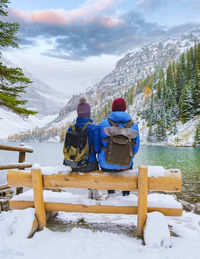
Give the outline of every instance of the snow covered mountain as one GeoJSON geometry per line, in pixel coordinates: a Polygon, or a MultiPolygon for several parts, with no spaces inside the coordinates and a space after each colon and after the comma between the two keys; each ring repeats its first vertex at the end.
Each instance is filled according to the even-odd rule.
{"type": "MultiPolygon", "coordinates": [[[[178,59],[182,53],[187,51],[192,46],[196,43],[200,43],[200,26],[197,26],[184,33],[176,34],[169,37],[149,44],[141,48],[127,54],[123,58],[118,61],[114,70],[106,76],[98,83],[82,94],[86,97],[91,106],[93,111],[101,110],[103,111],[104,106],[109,100],[113,100],[117,96],[121,95],[132,86],[145,79],[147,75],[151,74],[156,70],[162,68],[165,70],[168,64],[172,61],[178,59]]],[[[44,134],[45,138],[42,140],[58,141],[63,134],[63,131],[66,130],[68,124],[74,120],[76,116],[76,107],[81,94],[73,96],[65,106],[59,111],[59,116],[45,126],[42,130],[44,131],[53,132],[53,134],[44,134]]],[[[148,130],[145,119],[142,119],[138,114],[143,108],[145,98],[144,94],[137,94],[136,91],[134,98],[133,105],[129,107],[129,112],[135,120],[139,122],[140,129],[143,142],[146,142],[147,134],[148,130]]],[[[42,132],[37,132],[40,137],[42,132]]],[[[180,131],[182,127],[180,124],[180,131]]],[[[191,146],[191,140],[189,144],[191,146]]],[[[194,123],[196,124],[196,119],[194,123]]]]}
{"type": "MultiPolygon", "coordinates": [[[[28,101],[25,107],[38,112],[37,116],[30,116],[26,121],[22,118],[8,110],[0,107],[0,139],[6,139],[10,135],[32,129],[36,127],[41,127],[48,123],[48,122],[53,120],[57,115],[60,110],[64,105],[69,98],[63,93],[54,90],[24,69],[23,70],[24,74],[34,82],[26,88],[26,93],[21,97],[28,101]]],[[[12,66],[17,67],[18,65],[11,62],[10,60],[3,58],[3,63],[11,68],[12,66]]]]}
{"type": "MultiPolygon", "coordinates": [[[[49,86],[34,76],[29,72],[25,69],[23,69],[24,74],[30,79],[34,82],[26,88],[26,93],[22,95],[22,99],[23,98],[28,101],[25,107],[38,112],[41,116],[53,115],[57,114],[64,105],[69,97],[64,93],[62,93],[53,89],[49,86]]],[[[5,58],[3,58],[3,63],[11,68],[12,66],[17,67],[18,65],[9,60],[5,58]]]]}
{"type": "MultiPolygon", "coordinates": [[[[131,87],[139,81],[144,79],[147,75],[152,73],[158,68],[166,68],[169,63],[173,60],[177,59],[181,54],[187,50],[196,43],[200,43],[200,26],[197,26],[182,34],[176,34],[172,36],[162,40],[151,43],[141,48],[127,54],[123,58],[118,61],[114,70],[106,76],[97,84],[84,93],[84,94],[88,100],[93,106],[97,105],[101,105],[109,99],[131,87]]],[[[80,94],[72,97],[69,101],[65,106],[60,112],[58,117],[55,122],[63,120],[69,112],[74,111],[76,107],[80,94]]]]}

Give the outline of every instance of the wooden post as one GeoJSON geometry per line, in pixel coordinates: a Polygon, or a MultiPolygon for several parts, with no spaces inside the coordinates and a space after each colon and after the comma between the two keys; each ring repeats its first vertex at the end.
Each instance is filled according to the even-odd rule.
{"type": "MultiPolygon", "coordinates": [[[[25,160],[26,153],[21,151],[20,150],[19,155],[18,162],[21,163],[23,163],[25,160]]],[[[17,187],[16,190],[16,195],[21,194],[19,193],[23,193],[23,187],[17,187]]],[[[20,146],[25,146],[22,144],[20,144],[20,146]]]]}
{"type": "Polygon", "coordinates": [[[38,220],[39,225],[39,229],[42,230],[46,225],[46,218],[44,202],[43,195],[43,182],[42,178],[41,169],[31,169],[32,178],[34,197],[34,203],[36,214],[36,216],[38,220]]]}
{"type": "Polygon", "coordinates": [[[143,230],[145,225],[147,214],[147,203],[148,185],[148,167],[146,166],[139,166],[138,179],[138,209],[137,213],[138,215],[137,230],[137,234],[138,236],[142,236],[143,234],[143,230]]]}

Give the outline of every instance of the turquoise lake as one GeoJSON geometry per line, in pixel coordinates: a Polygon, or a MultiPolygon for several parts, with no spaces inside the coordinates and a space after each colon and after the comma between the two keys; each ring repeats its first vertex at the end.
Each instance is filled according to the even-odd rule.
{"type": "MultiPolygon", "coordinates": [[[[139,165],[156,165],[162,166],[167,169],[173,168],[177,168],[182,171],[183,183],[183,191],[177,196],[183,199],[192,203],[200,202],[200,148],[190,148],[168,147],[146,146],[141,146],[139,151],[135,158],[134,163],[135,168],[139,165]]],[[[27,162],[38,163],[42,166],[54,166],[61,165],[63,160],[63,156],[62,152],[63,144],[59,143],[29,143],[28,145],[34,149],[34,153],[30,154],[27,154],[26,159],[27,162]]],[[[0,164],[13,163],[18,161],[18,152],[0,151],[0,164]]],[[[0,185],[6,182],[6,171],[0,171],[0,185]]],[[[16,145],[14,142],[9,145],[16,145]]]]}

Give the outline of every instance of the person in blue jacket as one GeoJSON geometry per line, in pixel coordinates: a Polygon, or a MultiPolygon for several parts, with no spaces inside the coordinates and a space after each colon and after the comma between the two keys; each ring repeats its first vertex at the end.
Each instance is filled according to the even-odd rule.
{"type": "MultiPolygon", "coordinates": [[[[79,103],[77,107],[77,113],[78,117],[76,119],[75,128],[81,127],[80,128],[82,129],[89,121],[89,123],[85,129],[88,133],[88,137],[89,147],[90,152],[88,162],[86,166],[80,167],[79,166],[78,171],[85,172],[93,171],[98,170],[98,163],[96,157],[96,153],[94,152],[93,145],[93,136],[96,125],[92,120],[90,117],[91,115],[91,110],[90,106],[87,102],[84,96],[79,99],[79,103]]],[[[68,165],[66,160],[64,158],[64,160],[63,164],[66,165],[68,165]]],[[[68,132],[72,131],[72,126],[70,126],[68,130],[68,132]]],[[[76,169],[73,170],[76,171],[76,169]]]]}
{"type": "MultiPolygon", "coordinates": [[[[130,121],[132,120],[131,116],[127,113],[125,112],[126,110],[126,103],[124,99],[122,98],[117,98],[113,101],[112,106],[112,112],[108,117],[108,119],[106,119],[100,122],[100,124],[96,127],[94,135],[94,149],[97,154],[98,152],[98,161],[100,166],[103,171],[116,172],[127,170],[132,168],[133,164],[134,155],[133,156],[129,166],[122,166],[118,165],[110,164],[105,161],[105,148],[107,148],[108,143],[106,140],[107,136],[108,137],[104,131],[104,128],[107,127],[111,126],[110,122],[107,120],[109,119],[115,122],[120,126],[118,127],[122,127],[130,121]]],[[[131,129],[135,130],[139,133],[138,134],[135,140],[135,145],[133,145],[133,154],[135,154],[138,152],[140,143],[139,131],[137,123],[134,123],[131,127],[131,129]]],[[[122,192],[123,196],[129,195],[131,193],[128,191],[124,191],[122,192]]],[[[107,192],[110,194],[115,193],[114,189],[107,192]]]]}
{"type": "MultiPolygon", "coordinates": [[[[76,119],[75,128],[81,127],[80,128],[82,129],[89,121],[89,123],[84,130],[88,132],[88,141],[90,153],[87,165],[77,168],[73,168],[73,171],[77,171],[84,172],[94,171],[99,169],[97,160],[96,155],[94,151],[93,144],[93,136],[96,125],[92,120],[90,117],[91,115],[91,110],[90,105],[89,105],[84,97],[79,98],[79,103],[77,107],[77,113],[78,117],[76,119]]],[[[100,199],[98,198],[102,196],[101,195],[99,191],[94,189],[89,189],[89,193],[88,197],[94,199],[100,199]]],[[[66,160],[64,159],[63,163],[64,165],[68,165],[66,160]]],[[[68,130],[68,132],[72,131],[72,126],[70,126],[68,130]]]]}

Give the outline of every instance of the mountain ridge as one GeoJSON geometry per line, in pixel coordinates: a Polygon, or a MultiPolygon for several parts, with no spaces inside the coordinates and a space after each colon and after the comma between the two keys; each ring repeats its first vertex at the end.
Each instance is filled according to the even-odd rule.
{"type": "MultiPolygon", "coordinates": [[[[58,141],[63,138],[69,124],[73,122],[76,116],[76,108],[79,98],[84,95],[91,105],[93,112],[92,117],[97,118],[97,110],[104,114],[106,104],[112,101],[115,97],[124,95],[128,90],[132,88],[135,95],[133,99],[134,104],[129,107],[128,111],[139,123],[143,143],[146,143],[147,133],[148,128],[146,125],[147,123],[145,119],[140,118],[140,113],[143,108],[145,99],[148,98],[148,94],[143,92],[143,93],[138,94],[136,85],[143,80],[149,75],[151,75],[158,69],[162,68],[166,71],[168,63],[178,59],[180,55],[191,47],[200,42],[200,26],[197,26],[184,33],[177,33],[166,39],[164,39],[150,43],[141,48],[128,53],[116,63],[115,69],[103,78],[100,82],[96,84],[87,91],[81,94],[74,95],[60,111],[58,117],[46,125],[41,130],[48,132],[43,139],[39,130],[38,133],[42,141],[58,141]]],[[[197,124],[198,118],[194,120],[193,126],[197,124]]],[[[181,123],[178,127],[181,132],[182,125],[181,123]]],[[[188,145],[192,146],[191,140],[188,145]]],[[[174,140],[172,137],[171,144],[174,140]]]]}

